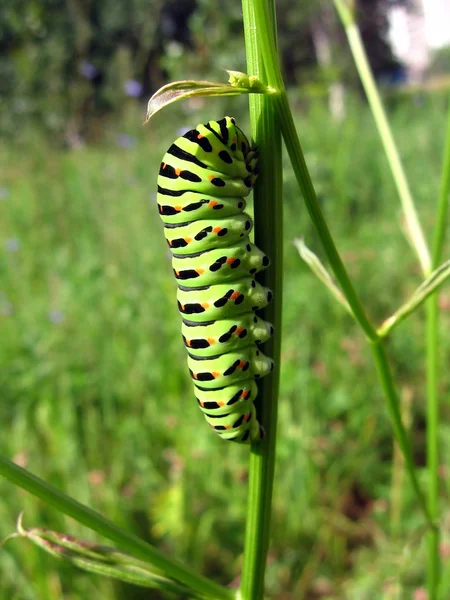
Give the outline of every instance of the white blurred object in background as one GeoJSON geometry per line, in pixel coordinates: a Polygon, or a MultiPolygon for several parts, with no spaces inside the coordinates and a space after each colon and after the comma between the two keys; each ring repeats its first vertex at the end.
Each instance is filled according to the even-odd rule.
{"type": "Polygon", "coordinates": [[[409,82],[417,82],[423,80],[431,60],[432,51],[450,44],[450,0],[412,0],[408,7],[397,6],[392,8],[389,15],[390,29],[389,36],[396,57],[406,65],[409,82]]]}

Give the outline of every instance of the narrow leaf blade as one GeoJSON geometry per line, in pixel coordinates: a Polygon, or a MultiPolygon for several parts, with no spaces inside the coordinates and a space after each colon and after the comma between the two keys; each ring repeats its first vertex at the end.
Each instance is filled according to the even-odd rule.
{"type": "Polygon", "coordinates": [[[229,83],[214,82],[203,80],[183,80],[170,83],[159,89],[150,99],[148,103],[145,124],[149,121],[152,116],[166,106],[176,101],[193,97],[224,96],[236,95],[254,93],[272,93],[276,91],[261,83],[256,77],[251,77],[244,73],[236,71],[227,71],[229,75],[229,83]]]}
{"type": "Polygon", "coordinates": [[[165,590],[186,597],[199,597],[194,591],[165,576],[160,572],[154,569],[150,569],[148,564],[117,549],[81,539],[67,534],[40,528],[25,529],[22,525],[22,514],[18,520],[16,537],[24,537],[48,553],[58,559],[66,561],[86,571],[113,578],[142,587],[165,590]]]}
{"type": "Polygon", "coordinates": [[[350,306],[344,296],[340,289],[335,282],[320,260],[306,245],[303,239],[295,239],[294,243],[302,259],[329,290],[335,298],[345,309],[351,316],[354,316],[350,306]]]}
{"type": "Polygon", "coordinates": [[[384,337],[397,325],[421,306],[429,296],[435,292],[447,279],[450,275],[450,260],[444,263],[434,271],[430,275],[415,291],[407,302],[406,302],[378,328],[378,333],[380,337],[384,337]]]}

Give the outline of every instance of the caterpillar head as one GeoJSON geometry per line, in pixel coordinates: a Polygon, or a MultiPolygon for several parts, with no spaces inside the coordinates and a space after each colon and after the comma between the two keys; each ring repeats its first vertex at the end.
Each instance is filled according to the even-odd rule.
{"type": "Polygon", "coordinates": [[[218,121],[210,121],[208,124],[211,129],[216,132],[223,142],[232,153],[236,159],[246,163],[248,173],[254,176],[255,181],[257,173],[257,162],[258,156],[257,149],[251,147],[248,139],[241,129],[236,124],[236,120],[232,117],[227,116],[218,121]]]}

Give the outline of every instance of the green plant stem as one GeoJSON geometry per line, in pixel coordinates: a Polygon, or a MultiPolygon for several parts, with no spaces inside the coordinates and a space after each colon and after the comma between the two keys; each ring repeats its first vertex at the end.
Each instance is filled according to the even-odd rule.
{"type": "Polygon", "coordinates": [[[308,211],[321,241],[328,260],[343,293],[350,307],[355,318],[369,340],[373,342],[378,341],[378,336],[373,326],[368,318],[337,250],[317,199],[315,191],[304,159],[304,155],[296,131],[286,94],[284,93],[276,97],[278,111],[282,133],[291,161],[292,165],[308,211]]]}
{"type": "Polygon", "coordinates": [[[279,90],[273,97],[277,110],[278,117],[286,147],[309,213],[319,235],[331,266],[346,298],[358,322],[368,338],[373,341],[377,341],[378,337],[364,310],[337,251],[317,200],[314,188],[305,162],[303,152],[296,131],[289,105],[278,61],[278,57],[275,40],[272,34],[273,29],[264,2],[254,1],[256,31],[267,33],[261,43],[261,50],[265,69],[269,85],[279,90]]]}
{"type": "Polygon", "coordinates": [[[441,262],[442,256],[442,252],[447,224],[448,213],[450,198],[450,98],[449,101],[445,145],[442,170],[437,211],[435,230],[433,237],[432,263],[436,269],[441,262]]]}
{"type": "Polygon", "coordinates": [[[419,484],[407,434],[401,420],[398,397],[393,382],[383,344],[367,316],[340,257],[320,208],[312,182],[305,162],[303,153],[287,98],[278,62],[277,51],[267,8],[264,2],[254,2],[255,30],[266,34],[261,45],[261,53],[267,80],[271,87],[278,89],[279,93],[272,96],[276,106],[278,120],[286,147],[307,208],[331,267],[345,297],[357,321],[371,343],[373,355],[396,437],[405,459],[405,463],[412,486],[429,527],[435,527],[430,515],[419,484]]]}
{"type": "Polygon", "coordinates": [[[402,451],[407,469],[410,477],[413,488],[420,505],[429,525],[432,530],[436,528],[435,524],[428,509],[426,501],[419,484],[412,455],[410,443],[407,433],[402,423],[399,398],[397,394],[387,358],[382,341],[370,344],[378,375],[384,394],[388,411],[394,431],[397,442],[402,451]]]}
{"type": "Polygon", "coordinates": [[[233,591],[218,585],[185,566],[178,561],[165,555],[157,549],[130,533],[120,528],[97,512],[67,496],[59,490],[5,458],[0,456],[0,474],[16,485],[22,488],[84,525],[118,544],[121,549],[161,570],[166,576],[183,583],[205,598],[231,600],[236,597],[233,591]]]}
{"type": "MultiPolygon", "coordinates": [[[[439,316],[438,293],[435,293],[427,302],[427,433],[428,507],[433,519],[438,520],[439,447],[438,442],[439,406],[438,390],[439,368],[439,339],[438,332],[439,316]]],[[[448,208],[450,193],[450,104],[449,102],[447,128],[441,182],[438,203],[436,225],[433,240],[432,267],[437,267],[441,260],[448,214],[448,208]]],[[[440,562],[439,551],[439,530],[431,530],[428,535],[428,554],[427,583],[429,600],[437,600],[440,577],[439,566],[440,562]]]]}
{"type": "MultiPolygon", "coordinates": [[[[391,508],[390,512],[391,518],[391,534],[397,537],[401,529],[401,521],[404,493],[404,473],[405,475],[404,459],[397,442],[395,441],[393,448],[392,485],[391,486],[391,508]]],[[[404,388],[400,398],[400,408],[403,421],[407,430],[409,429],[411,420],[411,409],[412,393],[409,388],[404,388]]]]}
{"type": "Polygon", "coordinates": [[[389,164],[401,202],[406,224],[406,232],[408,240],[417,256],[424,275],[428,276],[432,269],[430,254],[418,217],[410,189],[391,130],[367,57],[353,14],[346,5],[345,0],[334,0],[336,8],[345,29],[351,51],[373,115],[389,164]]]}
{"type": "MultiPolygon", "coordinates": [[[[262,443],[252,444],[249,462],[249,490],[242,576],[240,595],[245,600],[257,600],[264,596],[264,579],[269,541],[276,441],[277,411],[280,366],[283,234],[281,137],[279,129],[276,125],[273,98],[269,95],[252,94],[249,98],[252,136],[258,146],[260,173],[254,194],[255,232],[255,242],[271,259],[270,268],[262,273],[259,281],[273,290],[273,302],[265,309],[263,317],[274,324],[274,335],[264,346],[264,352],[274,360],[274,369],[272,374],[260,381],[257,403],[258,416],[265,431],[265,438],[262,443]]],[[[256,34],[254,5],[267,0],[243,0],[244,27],[247,57],[247,72],[266,81],[262,60],[264,50],[261,46],[261,36],[256,34]]],[[[267,77],[267,84],[272,86],[273,82],[267,77]]]]}
{"type": "Polygon", "coordinates": [[[399,446],[405,458],[405,462],[412,485],[429,526],[435,526],[429,512],[418,482],[417,476],[407,435],[401,420],[398,397],[392,379],[388,362],[385,355],[383,344],[372,324],[367,317],[357,294],[352,284],[334,243],[317,200],[316,194],[305,162],[302,149],[296,133],[294,122],[288,103],[286,95],[282,94],[276,98],[279,105],[279,116],[282,133],[298,183],[303,194],[304,200],[331,267],[346,299],[352,310],[354,316],[370,342],[377,367],[378,375],[383,389],[388,410],[399,446]]]}
{"type": "MultiPolygon", "coordinates": [[[[426,431],[427,457],[428,483],[427,487],[428,509],[432,518],[438,520],[438,473],[439,463],[438,440],[438,425],[439,421],[438,396],[438,323],[439,319],[438,294],[436,293],[427,301],[426,310],[426,326],[427,396],[427,427],[426,431]]],[[[428,600],[436,600],[439,581],[439,530],[430,530],[428,534],[427,576],[428,600]]]]}
{"type": "MultiPolygon", "coordinates": [[[[343,0],[333,0],[346,32],[350,47],[376,123],[388,160],[401,202],[406,224],[407,237],[417,255],[423,272],[426,277],[440,264],[447,214],[450,183],[450,112],[444,163],[437,214],[437,221],[433,244],[433,251],[431,256],[416,211],[408,183],[367,58],[353,14],[343,0]]],[[[427,301],[427,430],[427,466],[428,470],[427,505],[429,515],[435,523],[438,518],[438,425],[439,421],[438,400],[438,320],[439,314],[437,293],[427,301]]],[[[428,556],[427,583],[429,600],[436,600],[438,596],[439,578],[439,529],[433,526],[428,533],[428,556]]]]}

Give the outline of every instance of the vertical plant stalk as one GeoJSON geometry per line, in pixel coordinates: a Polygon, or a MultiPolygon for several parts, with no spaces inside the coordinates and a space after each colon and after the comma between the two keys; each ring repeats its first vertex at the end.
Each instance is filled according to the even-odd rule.
{"type": "Polygon", "coordinates": [[[418,217],[410,189],[391,130],[368,60],[354,16],[353,11],[348,8],[344,0],[334,0],[336,8],[346,33],[351,51],[373,115],[388,161],[401,202],[406,224],[406,230],[408,241],[417,255],[420,264],[424,275],[428,276],[432,270],[430,254],[418,217]]]}
{"type": "MultiPolygon", "coordinates": [[[[271,96],[253,94],[249,97],[252,136],[258,147],[260,173],[254,193],[255,221],[255,242],[271,259],[271,267],[260,276],[260,282],[273,290],[273,301],[265,310],[263,316],[274,325],[274,335],[264,346],[264,352],[274,360],[274,371],[260,382],[257,402],[258,416],[265,430],[265,439],[259,443],[252,444],[249,462],[249,489],[242,578],[240,593],[243,600],[256,600],[264,597],[264,579],[269,541],[276,441],[277,409],[280,366],[282,283],[282,263],[283,245],[282,224],[283,220],[282,201],[281,134],[276,124],[274,103],[271,96]]],[[[264,36],[257,34],[253,9],[255,4],[267,0],[243,0],[244,27],[247,58],[247,70],[250,75],[255,75],[269,85],[274,83],[270,78],[266,79],[262,59],[264,52],[264,36]]]]}
{"type": "Polygon", "coordinates": [[[389,364],[384,347],[384,342],[378,335],[366,315],[363,307],[346,271],[332,238],[320,208],[310,176],[305,163],[302,149],[295,131],[295,127],[286,97],[284,94],[279,100],[280,105],[279,114],[281,129],[297,180],[301,189],[304,199],[317,233],[322,243],[328,259],[343,293],[352,310],[354,316],[369,341],[375,364],[396,439],[403,454],[410,481],[426,520],[430,527],[434,527],[427,505],[418,480],[408,435],[402,422],[399,399],[396,391],[389,364]]]}
{"type": "MultiPolygon", "coordinates": [[[[433,240],[432,258],[419,222],[410,190],[378,91],[374,80],[353,14],[343,0],[333,0],[346,32],[350,47],[384,147],[401,202],[407,227],[407,236],[418,257],[424,275],[428,276],[440,264],[447,216],[450,187],[450,111],[449,117],[443,169],[437,213],[436,229],[433,240]]],[[[427,339],[426,343],[427,365],[427,467],[428,471],[427,506],[430,517],[436,523],[438,519],[438,469],[439,465],[438,446],[438,425],[439,421],[438,398],[438,297],[436,293],[427,302],[427,339]]],[[[428,534],[428,550],[427,583],[429,600],[436,600],[438,596],[439,578],[439,527],[432,527],[428,534]]]]}
{"type": "MultiPolygon", "coordinates": [[[[433,520],[438,520],[439,449],[438,442],[439,408],[438,390],[439,368],[439,340],[438,331],[439,315],[438,292],[427,301],[427,443],[428,493],[428,507],[433,520]]],[[[449,102],[447,128],[444,155],[435,229],[433,239],[432,268],[436,268],[441,263],[450,196],[450,104],[449,102]]],[[[438,590],[440,577],[439,568],[440,561],[439,554],[439,530],[431,530],[428,535],[428,579],[427,583],[428,587],[429,600],[435,600],[438,596],[438,590]]]]}
{"type": "MultiPolygon", "coordinates": [[[[391,532],[395,537],[399,534],[401,527],[401,522],[404,492],[404,476],[405,472],[403,456],[397,442],[394,440],[393,455],[392,477],[391,492],[391,532]]],[[[408,388],[403,388],[400,399],[401,407],[401,416],[407,430],[409,429],[411,422],[412,391],[408,388]]]]}
{"type": "Polygon", "coordinates": [[[265,33],[260,49],[268,83],[280,93],[272,95],[277,111],[277,117],[282,134],[304,201],[331,267],[345,297],[352,310],[354,316],[370,343],[380,382],[384,393],[386,404],[397,441],[403,453],[408,474],[419,504],[429,527],[435,526],[430,516],[424,496],[419,485],[408,436],[401,419],[399,402],[382,339],[378,335],[367,316],[356,291],[353,286],[335,245],[323,215],[309,174],[288,102],[280,70],[275,42],[272,33],[273,28],[265,2],[255,0],[253,5],[255,20],[252,30],[265,33]]]}

